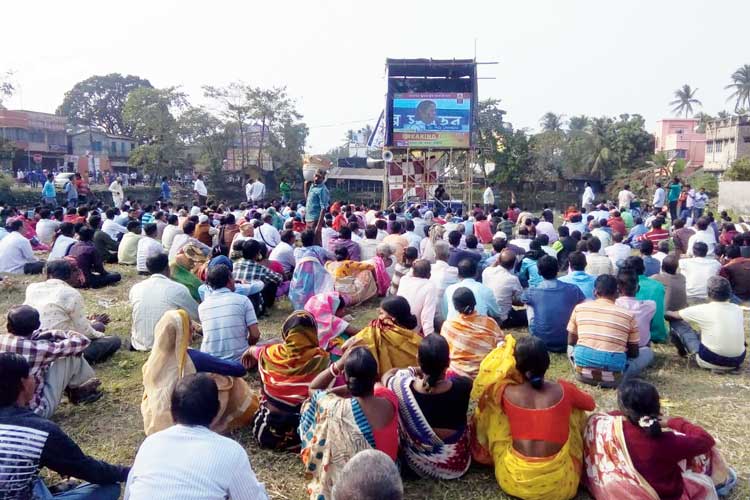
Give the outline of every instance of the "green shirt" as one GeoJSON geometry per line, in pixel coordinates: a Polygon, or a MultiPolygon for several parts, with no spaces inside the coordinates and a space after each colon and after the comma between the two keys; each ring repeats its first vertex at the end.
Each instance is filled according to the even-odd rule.
{"type": "Polygon", "coordinates": [[[678,183],[674,183],[669,186],[668,199],[668,201],[672,202],[673,201],[678,201],[681,191],[681,185],[678,183]]]}
{"type": "Polygon", "coordinates": [[[667,331],[666,322],[664,318],[664,309],[665,289],[663,284],[651,278],[641,275],[639,278],[639,289],[636,295],[636,299],[641,300],[653,300],[656,304],[656,310],[651,322],[651,341],[659,343],[667,342],[667,331]]]}
{"type": "Polygon", "coordinates": [[[281,182],[279,188],[280,192],[283,194],[289,194],[291,191],[291,187],[285,182],[281,182]]]}
{"type": "Polygon", "coordinates": [[[629,231],[634,225],[634,220],[632,215],[630,211],[622,211],[621,214],[621,218],[622,218],[626,228],[629,231]]]}

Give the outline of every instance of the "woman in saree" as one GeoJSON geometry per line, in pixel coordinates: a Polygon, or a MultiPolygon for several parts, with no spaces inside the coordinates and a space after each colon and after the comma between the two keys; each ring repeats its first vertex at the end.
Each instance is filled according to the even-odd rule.
{"type": "Polygon", "coordinates": [[[345,341],[357,334],[358,330],[351,326],[344,318],[346,311],[346,302],[340,293],[333,291],[316,294],[309,298],[304,309],[313,316],[317,325],[319,346],[330,354],[332,361],[338,360],[342,354],[341,348],[345,341]]]}
{"type": "Polygon", "coordinates": [[[411,312],[410,306],[406,299],[400,296],[394,296],[384,299],[381,303],[378,317],[355,336],[370,351],[377,361],[379,377],[393,368],[407,368],[416,364],[418,351],[422,338],[415,330],[418,324],[417,319],[411,312]]]}
{"type": "Polygon", "coordinates": [[[303,310],[310,298],[318,294],[326,293],[334,291],[334,281],[332,276],[324,267],[316,256],[312,255],[305,255],[296,259],[296,265],[292,275],[289,288],[289,298],[292,304],[292,308],[296,310],[303,310]]]}
{"type": "Polygon", "coordinates": [[[714,438],[700,427],[680,418],[666,418],[661,413],[659,394],[653,385],[637,379],[622,382],[618,389],[619,412],[592,415],[587,425],[584,439],[585,483],[594,497],[599,500],[626,498],[634,500],[707,500],[727,495],[737,482],[736,473],[728,467],[716,448],[714,438]]]}
{"type": "Polygon", "coordinates": [[[493,318],[476,313],[476,300],[472,291],[464,286],[454,292],[452,300],[458,316],[444,322],[441,328],[441,334],[447,341],[450,348],[450,373],[474,379],[478,376],[481,362],[504,338],[504,334],[493,318]]]}
{"type": "Polygon", "coordinates": [[[271,224],[274,227],[279,231],[283,230],[284,224],[284,218],[280,215],[275,207],[270,207],[266,210],[266,214],[271,216],[272,219],[271,224]]]}
{"type": "Polygon", "coordinates": [[[254,417],[252,428],[254,437],[262,448],[292,451],[299,448],[299,437],[297,430],[300,420],[301,405],[308,397],[310,382],[321,372],[329,367],[329,355],[318,345],[318,334],[314,316],[304,311],[295,311],[287,319],[282,327],[282,341],[278,343],[250,346],[242,358],[243,365],[248,368],[257,364],[262,385],[260,407],[254,417]]]}
{"type": "Polygon", "coordinates": [[[189,348],[192,336],[189,316],[185,310],[172,310],[165,313],[155,327],[154,344],[148,359],[142,368],[144,391],[141,406],[145,434],[149,435],[173,425],[170,398],[177,381],[186,375],[198,372],[207,372],[216,381],[219,391],[220,408],[217,416],[211,425],[211,429],[217,432],[227,432],[248,424],[258,407],[257,397],[242,378],[245,374],[245,369],[240,363],[223,360],[202,352],[189,348]]]}
{"type": "Polygon", "coordinates": [[[375,275],[375,265],[368,262],[361,262],[350,260],[347,249],[343,247],[338,247],[335,252],[337,260],[326,263],[325,268],[333,277],[334,283],[334,289],[344,296],[347,304],[354,306],[361,303],[377,295],[378,290],[375,275]]]}
{"type": "Polygon", "coordinates": [[[202,284],[200,276],[208,259],[203,253],[201,249],[195,245],[188,243],[179,250],[174,262],[170,266],[171,279],[186,286],[195,300],[200,302],[200,297],[199,288],[202,284]]]}
{"type": "Polygon", "coordinates": [[[471,462],[470,440],[467,422],[467,412],[472,385],[471,379],[461,376],[445,378],[450,361],[449,345],[443,337],[433,334],[424,338],[419,347],[419,367],[389,370],[383,377],[383,384],[395,393],[399,401],[399,423],[401,442],[401,458],[411,471],[421,477],[446,480],[460,478],[468,469],[471,462]]]}
{"type": "Polygon", "coordinates": [[[357,339],[353,337],[344,347],[344,354],[341,359],[319,374],[310,385],[310,398],[303,404],[299,430],[302,448],[301,457],[305,467],[305,476],[309,480],[307,491],[311,500],[325,500],[331,498],[331,491],[347,461],[361,450],[374,449],[382,451],[395,461],[398,453],[398,400],[390,390],[378,384],[378,370],[376,361],[367,349],[361,348],[357,339]],[[328,390],[324,389],[341,373],[345,375],[346,385],[328,390]]]}
{"type": "Polygon", "coordinates": [[[471,455],[476,462],[494,466],[496,478],[504,493],[523,499],[546,500],[570,500],[577,494],[582,469],[583,435],[587,412],[596,407],[593,398],[566,381],[549,382],[544,377],[551,361],[543,341],[535,337],[525,337],[516,342],[512,335],[506,335],[504,343],[491,352],[481,364],[479,374],[474,383],[471,397],[476,406],[472,422],[474,430],[471,455]]]}
{"type": "Polygon", "coordinates": [[[436,255],[434,249],[434,244],[438,241],[444,241],[445,227],[439,224],[433,224],[429,229],[427,238],[422,239],[420,243],[420,252],[421,258],[427,260],[431,263],[436,263],[436,255]]]}

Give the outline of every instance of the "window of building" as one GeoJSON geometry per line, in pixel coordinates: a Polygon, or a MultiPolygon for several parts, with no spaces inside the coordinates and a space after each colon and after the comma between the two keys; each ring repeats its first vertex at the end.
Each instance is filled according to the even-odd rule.
{"type": "Polygon", "coordinates": [[[684,132],[684,130],[682,129],[677,129],[676,132],[676,134],[683,134],[684,132]]]}
{"type": "Polygon", "coordinates": [[[746,143],[750,143],[750,136],[743,136],[743,142],[746,143]]]}
{"type": "Polygon", "coordinates": [[[706,146],[706,152],[708,153],[712,153],[713,151],[713,142],[711,141],[707,141],[706,146]]]}
{"type": "Polygon", "coordinates": [[[93,141],[92,143],[93,151],[96,152],[101,152],[102,150],[102,145],[101,141],[93,141]]]}
{"type": "Polygon", "coordinates": [[[135,148],[135,144],[134,143],[130,143],[130,149],[132,152],[135,148]]]}
{"type": "Polygon", "coordinates": [[[683,159],[686,158],[687,155],[687,151],[685,150],[676,150],[675,153],[674,158],[679,158],[683,159]]]}
{"type": "Polygon", "coordinates": [[[715,152],[719,153],[722,152],[722,142],[721,140],[717,140],[715,143],[715,152]]]}
{"type": "Polygon", "coordinates": [[[126,148],[125,144],[126,144],[124,141],[120,143],[121,145],[121,154],[123,154],[123,156],[126,152],[126,148]]]}
{"type": "Polygon", "coordinates": [[[116,154],[117,152],[117,143],[114,141],[112,141],[111,144],[111,152],[112,154],[116,154]]]}

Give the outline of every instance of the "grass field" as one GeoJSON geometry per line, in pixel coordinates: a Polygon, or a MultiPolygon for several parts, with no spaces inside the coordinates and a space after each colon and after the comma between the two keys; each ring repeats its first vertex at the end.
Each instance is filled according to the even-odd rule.
{"type": "MultiPolygon", "coordinates": [[[[747,363],[739,375],[716,375],[689,365],[669,346],[656,346],[656,361],[645,376],[659,388],[667,414],[683,416],[703,426],[714,435],[728,462],[735,468],[742,479],[730,499],[750,499],[748,480],[750,474],[750,432],[747,421],[750,410],[750,373],[747,363]]],[[[144,437],[139,406],[142,394],[141,367],[148,355],[123,349],[107,362],[94,368],[103,382],[104,397],[94,404],[76,407],[64,402],[58,409],[53,419],[80,444],[84,451],[100,459],[123,464],[131,464],[144,437]]],[[[262,451],[252,442],[249,432],[239,431],[232,436],[247,449],[255,471],[273,499],[305,499],[301,462],[296,455],[262,451]]],[[[405,486],[408,499],[504,499],[491,470],[473,465],[468,474],[460,480],[449,482],[419,480],[407,481],[405,486]]],[[[123,282],[114,287],[83,291],[88,313],[105,312],[113,319],[107,330],[127,340],[130,328],[130,308],[126,299],[131,285],[142,279],[132,267],[111,266],[124,275],[123,282]]],[[[4,316],[9,306],[23,302],[25,286],[29,283],[43,278],[8,277],[0,283],[0,312],[4,316]]],[[[264,338],[278,337],[283,320],[290,311],[290,303],[283,299],[271,317],[261,320],[260,327],[264,338]]],[[[612,410],[616,405],[614,391],[581,386],[595,396],[599,411],[612,410]]],[[[573,380],[571,371],[563,355],[554,355],[549,377],[573,380]]],[[[363,326],[375,316],[375,302],[350,310],[356,319],[355,326],[363,326]]],[[[252,373],[248,378],[253,387],[258,388],[258,374],[252,373]]],[[[527,330],[509,331],[515,335],[527,335],[527,330]]],[[[590,498],[582,490],[578,498],[590,498]]],[[[5,332],[5,321],[0,329],[5,332]]]]}

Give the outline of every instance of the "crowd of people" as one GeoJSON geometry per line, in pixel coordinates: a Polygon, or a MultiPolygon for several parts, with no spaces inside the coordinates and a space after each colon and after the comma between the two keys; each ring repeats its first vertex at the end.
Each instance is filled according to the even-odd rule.
{"type": "Polygon", "coordinates": [[[509,495],[526,499],[571,499],[583,484],[595,498],[709,499],[729,492],[738,479],[704,429],[683,419],[664,417],[657,388],[641,378],[654,361],[653,343],[673,343],[677,356],[693,358],[698,368],[723,373],[739,370],[746,355],[742,302],[750,299],[750,226],[705,212],[705,194],[673,180],[667,193],[658,183],[652,206],[639,215],[627,185],[614,203],[597,199],[588,185],[580,206],[567,206],[558,219],[548,206],[538,215],[513,204],[499,210],[490,186],[481,204],[456,213],[427,205],[369,207],[332,199],[319,170],[299,203],[292,202],[289,185],[281,200],[266,201],[265,186],[257,179],[246,184],[247,202],[235,205],[212,201],[200,175],[193,184],[195,200],[189,207],[164,198],[153,205],[128,199],[117,185],[109,187],[114,202],[1,210],[0,271],[13,274],[46,273],[46,280],[27,286],[25,302],[7,311],[7,333],[0,337],[0,489],[11,498],[117,498],[124,483],[126,499],[260,499],[268,497],[240,444],[220,434],[247,426],[259,447],[300,454],[310,499],[403,498],[402,475],[444,480],[460,479],[473,463],[494,467],[497,484],[509,495]],[[144,278],[129,289],[132,324],[126,348],[150,353],[143,367],[142,429],[146,437],[131,467],[112,465],[87,457],[51,418],[65,395],[72,404],[92,404],[104,395],[94,367],[123,348],[121,338],[107,331],[109,316],[86,311],[80,289],[123,285],[113,263],[131,267],[144,278]],[[580,383],[617,390],[618,409],[597,413],[593,398],[574,383],[545,378],[555,352],[569,361],[571,373],[580,383]],[[43,467],[87,482],[67,491],[50,491],[37,473],[43,467]],[[293,310],[278,332],[261,331],[259,320],[288,298],[293,310]],[[363,328],[353,327],[352,306],[378,300],[377,316],[363,328]],[[244,377],[257,370],[262,388],[256,395],[244,377]],[[29,443],[28,456],[15,454],[20,442],[29,443]],[[507,331],[527,326],[530,336],[507,331]]]}

